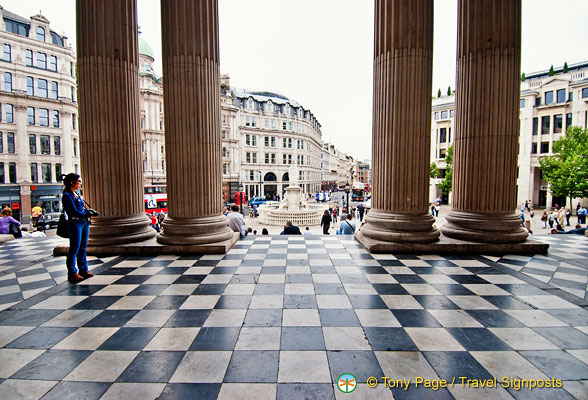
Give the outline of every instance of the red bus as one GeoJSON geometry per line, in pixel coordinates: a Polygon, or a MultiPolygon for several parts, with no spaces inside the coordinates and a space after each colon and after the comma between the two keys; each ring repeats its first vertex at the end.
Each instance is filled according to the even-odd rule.
{"type": "Polygon", "coordinates": [[[145,212],[148,214],[155,212],[156,214],[162,212],[166,214],[168,210],[167,205],[167,193],[165,185],[150,185],[148,186],[144,186],[144,192],[145,212]]]}

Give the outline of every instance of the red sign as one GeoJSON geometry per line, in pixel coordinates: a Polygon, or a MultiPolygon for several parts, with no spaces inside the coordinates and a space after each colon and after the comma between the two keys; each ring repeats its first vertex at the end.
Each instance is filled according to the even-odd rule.
{"type": "Polygon", "coordinates": [[[36,186],[31,186],[31,190],[34,191],[36,190],[36,186]]]}
{"type": "Polygon", "coordinates": [[[20,209],[20,204],[18,203],[11,203],[11,209],[16,210],[20,209]]]}

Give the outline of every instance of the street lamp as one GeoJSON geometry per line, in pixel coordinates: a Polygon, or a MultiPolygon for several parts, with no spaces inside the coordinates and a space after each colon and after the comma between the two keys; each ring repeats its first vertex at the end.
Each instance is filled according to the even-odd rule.
{"type": "Polygon", "coordinates": [[[349,199],[349,195],[351,188],[349,182],[347,182],[345,186],[345,191],[347,195],[347,211],[349,214],[351,209],[350,206],[349,199]]]}
{"type": "Polygon", "coordinates": [[[243,216],[243,187],[242,183],[239,183],[238,190],[239,188],[239,194],[240,212],[243,216]]]}
{"type": "Polygon", "coordinates": [[[259,173],[259,197],[264,197],[263,193],[262,192],[262,174],[261,170],[256,171],[259,173]]]}

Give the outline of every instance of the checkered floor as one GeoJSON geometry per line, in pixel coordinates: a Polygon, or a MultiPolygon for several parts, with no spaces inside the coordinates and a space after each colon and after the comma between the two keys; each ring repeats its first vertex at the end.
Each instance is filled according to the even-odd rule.
{"type": "MultiPolygon", "coordinates": [[[[199,256],[119,257],[95,261],[96,276],[77,285],[62,282],[0,312],[0,399],[57,399],[187,399],[266,399],[473,398],[586,398],[588,388],[588,303],[575,296],[555,296],[560,293],[533,284],[536,280],[503,265],[508,261],[533,262],[508,258],[370,255],[350,237],[280,237],[256,236],[241,241],[225,256],[199,256]],[[437,391],[413,384],[415,377],[452,380],[462,378],[563,379],[563,388],[513,390],[509,388],[466,389],[457,384],[437,391]],[[412,380],[410,388],[367,387],[366,382],[370,376],[412,380]],[[342,393],[335,384],[342,373],[352,373],[359,383],[353,394],[342,393]]],[[[33,257],[23,242],[2,245],[0,281],[16,279],[21,287],[20,277],[3,278],[41,264],[55,282],[51,269],[61,259],[39,258],[39,262],[17,256],[19,250],[33,257]]],[[[579,244],[567,237],[554,245],[572,248],[579,244]]]]}

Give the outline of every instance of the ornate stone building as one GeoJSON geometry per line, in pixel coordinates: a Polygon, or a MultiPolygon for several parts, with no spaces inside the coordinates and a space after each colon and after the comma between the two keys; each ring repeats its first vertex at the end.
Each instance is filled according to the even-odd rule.
{"type": "Polygon", "coordinates": [[[32,204],[41,204],[46,212],[59,212],[61,187],[58,178],[62,173],[80,172],[79,138],[78,134],[75,65],[75,54],[66,37],[51,30],[50,22],[40,14],[27,19],[0,8],[0,42],[3,47],[3,54],[0,61],[0,205],[10,206],[18,219],[28,223],[32,204]]]}

